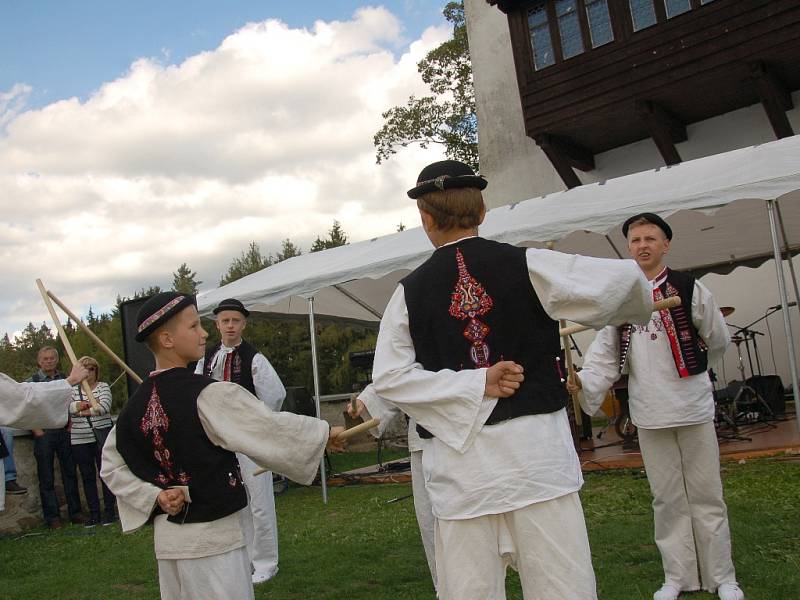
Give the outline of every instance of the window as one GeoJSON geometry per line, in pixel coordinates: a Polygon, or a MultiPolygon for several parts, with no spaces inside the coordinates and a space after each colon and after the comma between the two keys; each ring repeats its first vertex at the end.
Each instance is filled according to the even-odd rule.
{"type": "Polygon", "coordinates": [[[689,11],[691,10],[690,0],[664,0],[667,18],[671,18],[689,11]]]}
{"type": "Polygon", "coordinates": [[[556,0],[555,5],[558,27],[560,33],[562,53],[565,60],[584,52],[582,36],[576,0],[556,0]]]}
{"type": "Polygon", "coordinates": [[[592,47],[596,48],[613,41],[614,37],[608,7],[607,0],[584,0],[592,47]]]}
{"type": "Polygon", "coordinates": [[[539,70],[555,64],[555,57],[550,32],[546,6],[543,4],[530,10],[528,14],[528,20],[533,53],[534,69],[539,70]]]}
{"type": "Polygon", "coordinates": [[[638,31],[656,24],[657,19],[653,0],[629,0],[630,11],[633,23],[633,30],[638,31]]]}

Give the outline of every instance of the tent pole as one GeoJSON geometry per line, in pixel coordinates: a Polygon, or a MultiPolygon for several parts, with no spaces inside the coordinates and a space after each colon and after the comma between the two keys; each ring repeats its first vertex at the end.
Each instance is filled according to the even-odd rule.
{"type": "MultiPolygon", "coordinates": [[[[320,391],[318,363],[316,341],[315,319],[314,310],[314,297],[309,297],[309,321],[311,345],[313,378],[315,395],[314,396],[317,419],[321,419],[320,391]]],[[[327,505],[327,482],[325,462],[325,457],[324,453],[320,463],[320,474],[323,503],[327,505]]]]}
{"type": "Polygon", "coordinates": [[[775,205],[777,221],[780,228],[784,245],[784,249],[786,254],[786,259],[788,262],[794,290],[796,307],[800,313],[800,293],[798,290],[798,282],[792,259],[789,242],[787,238],[779,203],[776,199],[775,205]]]}
{"type": "Polygon", "coordinates": [[[766,200],[774,253],[778,283],[787,342],[789,363],[796,414],[796,425],[800,431],[800,386],[798,386],[798,377],[795,347],[788,308],[787,292],[784,277],[781,253],[778,240],[775,212],[775,200],[766,200]]]}

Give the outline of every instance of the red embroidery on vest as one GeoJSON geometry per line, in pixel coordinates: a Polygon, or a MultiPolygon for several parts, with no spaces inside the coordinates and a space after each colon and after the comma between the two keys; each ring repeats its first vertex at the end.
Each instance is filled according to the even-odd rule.
{"type": "Polygon", "coordinates": [[[455,318],[462,320],[470,319],[462,335],[471,342],[470,357],[478,368],[489,367],[489,347],[484,341],[490,331],[490,327],[476,317],[486,315],[492,308],[493,301],[484,288],[468,271],[460,250],[456,248],[456,259],[458,270],[458,278],[451,299],[449,314],[455,318]]]}
{"type": "Polygon", "coordinates": [[[153,385],[150,397],[140,424],[140,430],[146,439],[152,433],[153,455],[161,468],[161,472],[156,475],[155,479],[158,484],[166,486],[176,481],[182,485],[188,485],[190,478],[182,469],[178,474],[177,479],[173,472],[173,463],[171,453],[164,440],[163,433],[169,429],[170,423],[169,418],[164,411],[155,385],[153,385]]]}
{"type": "MultiPolygon", "coordinates": [[[[659,311],[664,328],[668,338],[675,363],[681,378],[689,376],[689,372],[679,345],[678,334],[669,309],[659,311]]],[[[659,301],[665,298],[659,288],[654,288],[653,293],[654,301],[659,301]]],[[[667,284],[667,293],[669,297],[678,295],[678,291],[671,284],[667,284]]]]}

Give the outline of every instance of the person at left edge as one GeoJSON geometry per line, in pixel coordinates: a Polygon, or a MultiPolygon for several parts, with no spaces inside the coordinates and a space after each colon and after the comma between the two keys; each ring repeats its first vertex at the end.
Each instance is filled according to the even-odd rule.
{"type": "Polygon", "coordinates": [[[322,420],[285,413],[273,413],[242,386],[194,374],[187,365],[203,357],[207,335],[201,325],[194,296],[173,292],[158,293],[142,305],[137,316],[137,341],[145,342],[155,357],[155,369],[126,403],[103,449],[101,476],[116,497],[123,532],[132,532],[151,520],[154,524],[154,548],[158,564],[160,590],[162,600],[190,599],[195,600],[250,600],[254,598],[249,561],[245,547],[244,525],[249,518],[246,494],[235,453],[250,455],[260,466],[274,469],[301,483],[311,483],[325,448],[342,449],[336,437],[344,428],[331,428],[322,420]]]}
{"type": "MultiPolygon", "coordinates": [[[[216,317],[215,324],[221,335],[221,342],[207,349],[204,358],[198,362],[195,372],[220,381],[231,381],[244,387],[273,411],[279,411],[287,393],[275,370],[264,355],[242,337],[250,313],[238,299],[225,299],[212,311],[216,317]]],[[[254,475],[258,468],[255,462],[243,454],[237,454],[248,495],[252,524],[247,531],[247,550],[253,569],[252,579],[254,584],[260,584],[274,577],[278,570],[278,546],[277,523],[271,472],[254,475]]]]}

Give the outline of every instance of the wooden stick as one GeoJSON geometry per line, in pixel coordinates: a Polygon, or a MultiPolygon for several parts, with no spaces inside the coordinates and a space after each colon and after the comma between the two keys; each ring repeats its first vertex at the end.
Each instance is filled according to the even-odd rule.
{"type": "MultiPolygon", "coordinates": [[[[62,326],[43,284],[41,279],[36,279],[36,283],[57,330],[66,352],[73,366],[79,362],[62,326]]],[[[90,403],[93,408],[99,408],[99,405],[87,381],[83,380],[81,385],[90,403]]]]}
{"type": "MultiPolygon", "coordinates": [[[[575,371],[572,356],[571,342],[568,334],[562,336],[562,342],[564,350],[568,378],[574,375],[575,371]]],[[[582,416],[580,404],[577,394],[570,394],[572,400],[576,424],[579,428],[582,427],[582,416]]],[[[565,329],[565,323],[563,319],[560,322],[561,329],[565,329]]]]}
{"type": "Polygon", "coordinates": [[[134,371],[120,358],[86,325],[62,302],[48,289],[47,294],[70,318],[78,324],[81,328],[92,340],[98,347],[102,350],[119,366],[138,384],[142,383],[141,377],[134,371]]]}
{"type": "MultiPolygon", "coordinates": [[[[663,310],[676,307],[681,305],[680,297],[676,296],[672,296],[663,300],[655,302],[653,306],[653,312],[657,312],[663,310]]],[[[592,329],[592,326],[578,325],[573,325],[566,327],[562,326],[559,330],[559,335],[566,336],[592,329]]]]}
{"type": "MultiPolygon", "coordinates": [[[[367,421],[341,432],[336,439],[343,441],[357,434],[377,426],[380,424],[380,419],[374,418],[368,421],[367,421]]],[[[261,468],[254,471],[254,476],[267,472],[268,469],[261,468]]]]}

